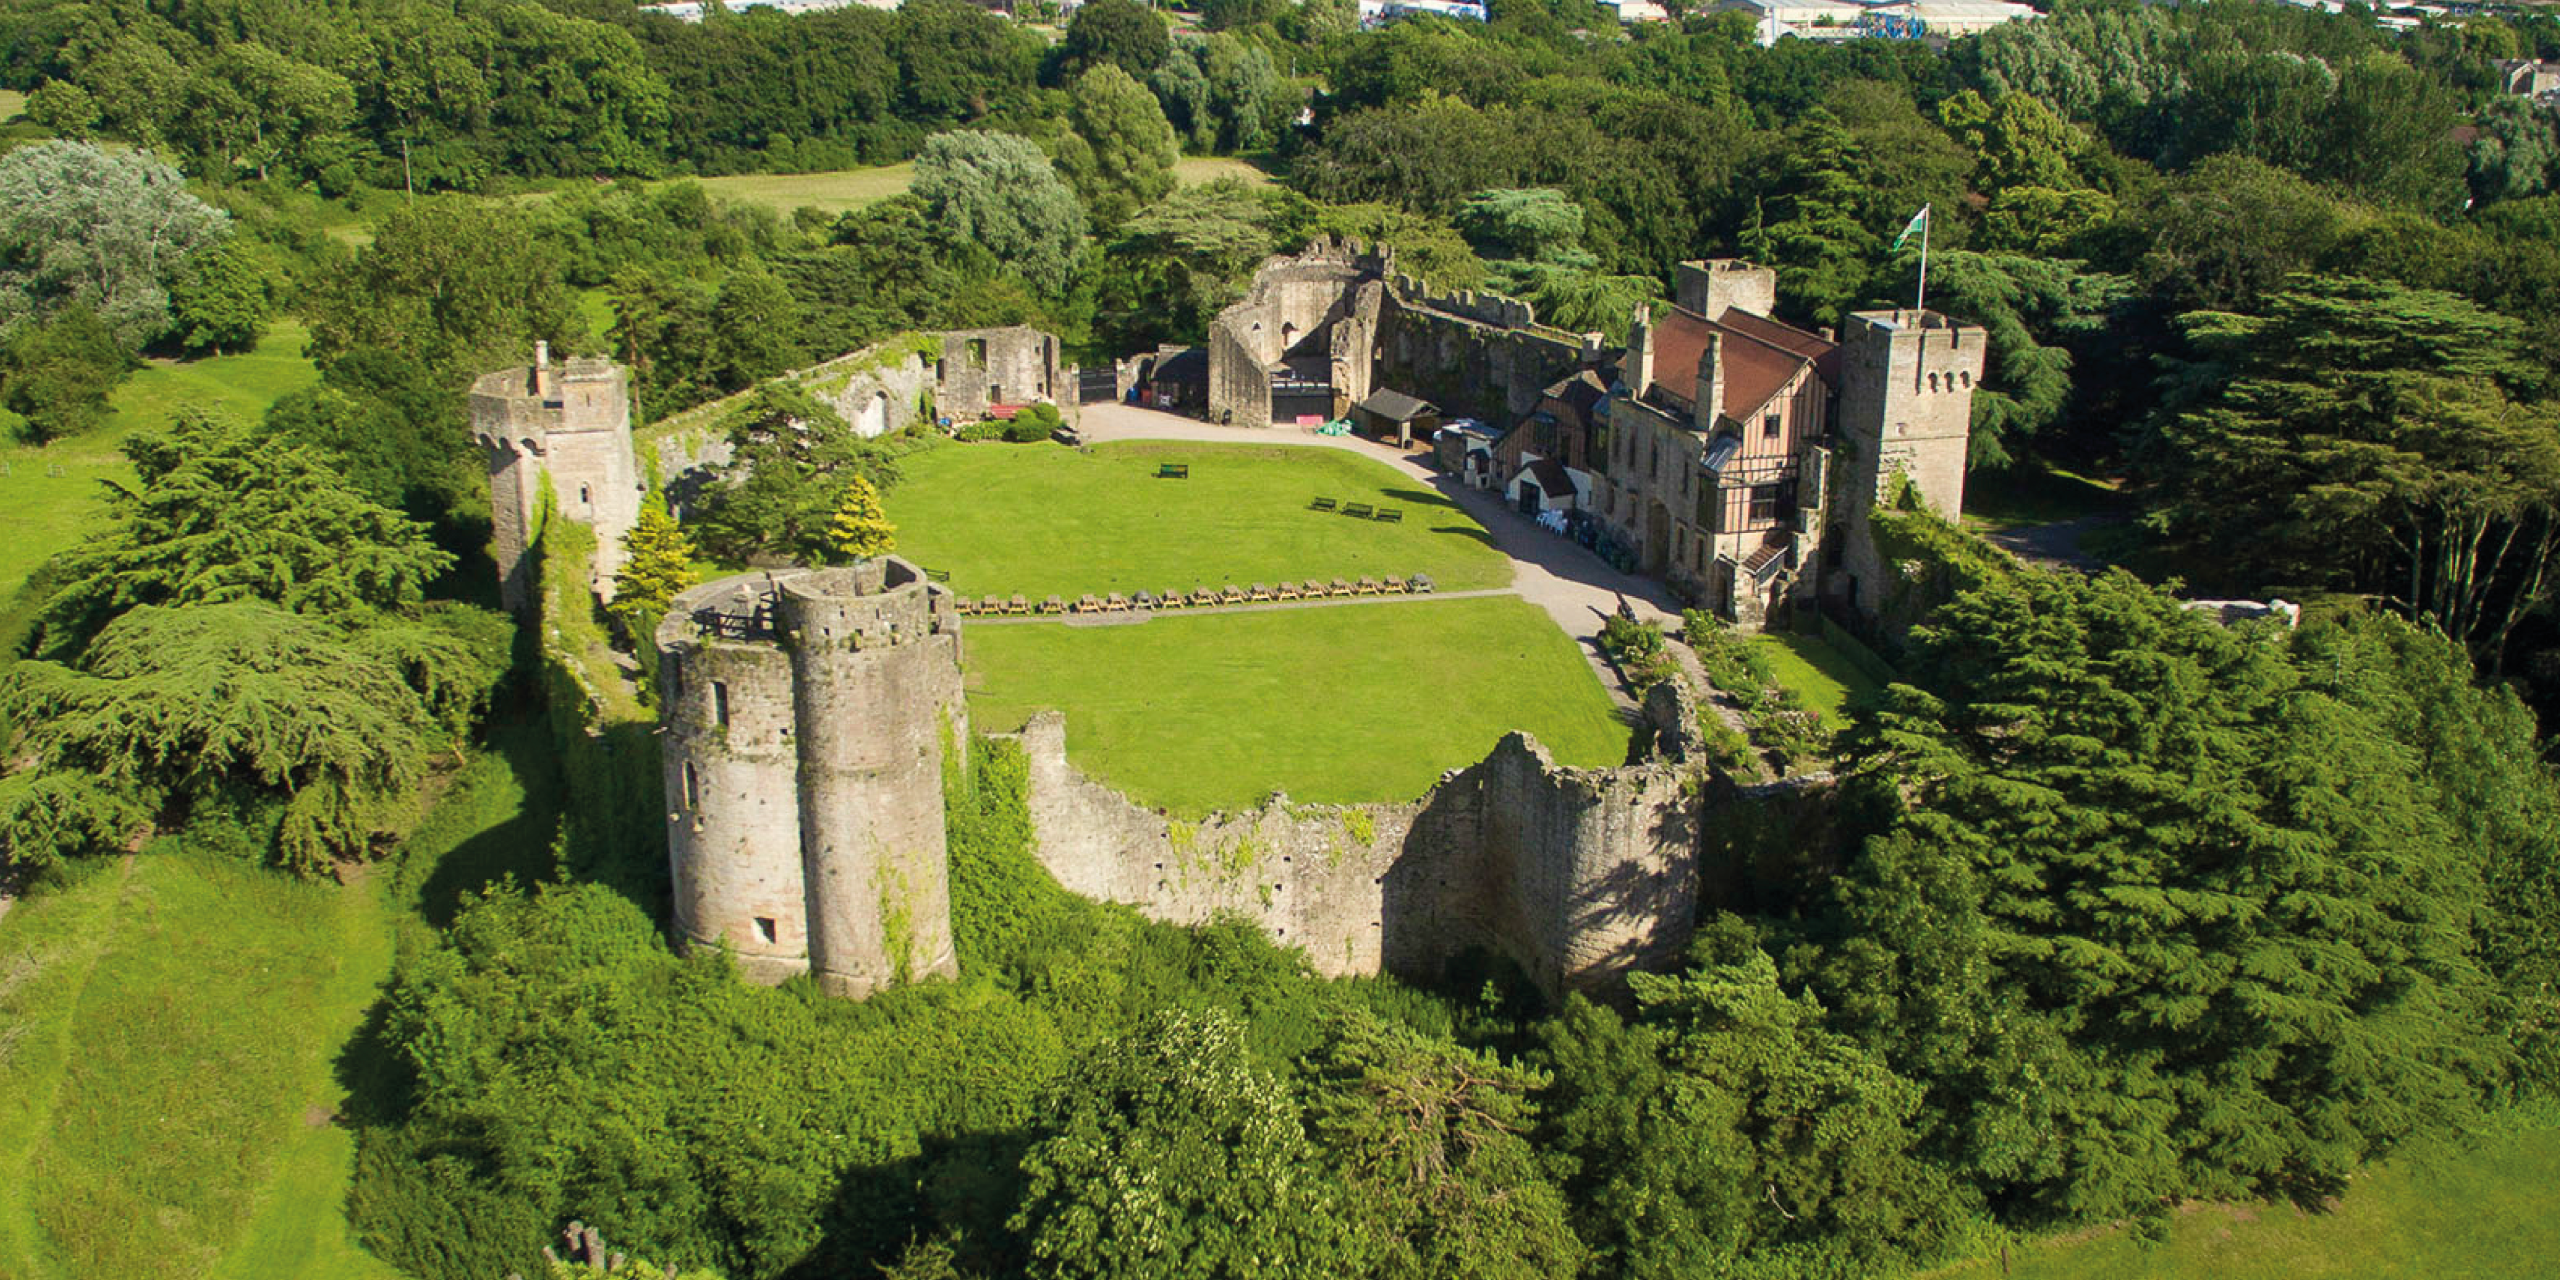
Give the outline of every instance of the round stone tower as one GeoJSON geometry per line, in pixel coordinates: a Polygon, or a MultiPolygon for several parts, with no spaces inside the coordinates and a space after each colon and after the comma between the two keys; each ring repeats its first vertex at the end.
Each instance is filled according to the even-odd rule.
{"type": "Polygon", "coordinates": [[[883,558],[781,578],[778,617],[789,650],[795,686],[800,814],[811,970],[828,993],[861,996],[881,986],[933,974],[957,975],[957,963],[950,925],[943,791],[943,761],[967,742],[956,611],[947,593],[931,588],[923,572],[903,559],[883,558]]]}
{"type": "Polygon", "coordinates": [[[779,575],[758,572],[699,585],[677,596],[657,631],[659,696],[675,933],[686,946],[728,947],[748,979],[770,985],[809,968],[797,791],[796,712],[791,657],[778,645],[774,617],[779,575]]]}
{"type": "Polygon", "coordinates": [[[828,993],[858,997],[887,984],[958,971],[949,921],[943,762],[969,740],[959,670],[959,624],[951,597],[911,564],[891,557],[835,569],[796,569],[739,575],[698,586],[676,597],[656,635],[675,931],[685,945],[726,947],[749,979],[769,983],[810,971],[828,993]]]}

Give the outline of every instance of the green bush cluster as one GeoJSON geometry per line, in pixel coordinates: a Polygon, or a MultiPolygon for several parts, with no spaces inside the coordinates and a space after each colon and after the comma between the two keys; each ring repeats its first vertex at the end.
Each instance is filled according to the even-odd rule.
{"type": "Polygon", "coordinates": [[[1750,642],[1732,633],[1719,620],[1700,610],[1686,610],[1683,615],[1683,639],[1696,654],[1710,682],[1740,708],[1755,745],[1791,766],[1825,758],[1830,754],[1832,734],[1817,712],[1803,706],[1799,694],[1780,683],[1768,661],[1750,642]]]}
{"type": "Polygon", "coordinates": [[[1613,614],[1605,620],[1597,643],[1616,662],[1632,690],[1639,696],[1654,686],[1678,675],[1677,660],[1664,649],[1664,637],[1660,624],[1636,621],[1624,615],[1613,614]]]}

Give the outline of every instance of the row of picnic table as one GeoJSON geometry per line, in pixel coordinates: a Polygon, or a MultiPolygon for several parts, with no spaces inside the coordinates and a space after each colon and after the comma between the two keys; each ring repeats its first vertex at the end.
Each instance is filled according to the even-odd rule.
{"type": "Polygon", "coordinates": [[[1218,589],[1201,588],[1187,591],[1086,594],[1071,602],[1054,594],[1036,603],[1024,594],[957,597],[958,612],[970,616],[1025,616],[1102,613],[1183,608],[1208,608],[1264,602],[1433,592],[1435,585],[1429,575],[1416,573],[1410,577],[1394,576],[1269,584],[1257,583],[1245,588],[1230,584],[1218,589]]]}

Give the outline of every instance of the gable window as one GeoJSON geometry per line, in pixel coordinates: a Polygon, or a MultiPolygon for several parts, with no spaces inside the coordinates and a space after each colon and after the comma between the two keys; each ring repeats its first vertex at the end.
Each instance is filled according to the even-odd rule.
{"type": "Polygon", "coordinates": [[[1778,439],[1782,433],[1782,416],[1778,413],[1769,413],[1763,419],[1763,439],[1778,439]]]}

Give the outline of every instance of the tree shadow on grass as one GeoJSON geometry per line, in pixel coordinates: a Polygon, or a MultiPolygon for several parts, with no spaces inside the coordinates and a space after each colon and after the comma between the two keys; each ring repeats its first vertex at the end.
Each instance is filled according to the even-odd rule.
{"type": "MultiPolygon", "coordinates": [[[[560,815],[561,774],[549,750],[546,731],[538,719],[528,716],[511,719],[493,729],[489,750],[504,762],[524,800],[513,813],[475,832],[441,853],[428,868],[404,868],[404,883],[414,886],[413,907],[424,921],[438,930],[450,926],[464,895],[511,877],[519,885],[550,878],[554,872],[552,846],[560,815]]],[[[467,797],[448,797],[448,802],[466,801],[467,797]]]]}

